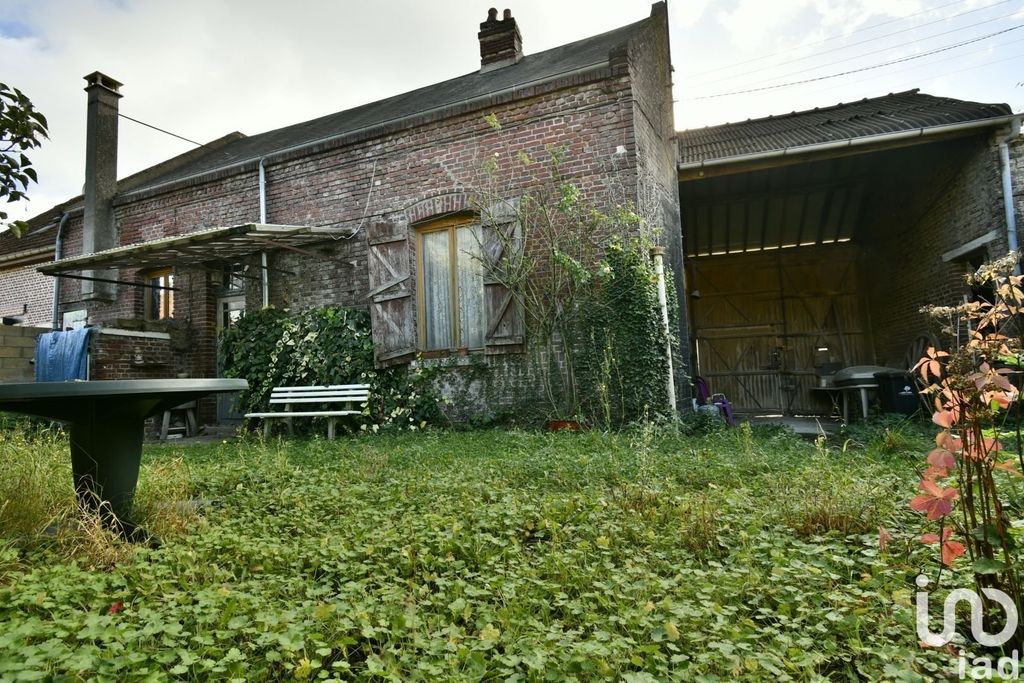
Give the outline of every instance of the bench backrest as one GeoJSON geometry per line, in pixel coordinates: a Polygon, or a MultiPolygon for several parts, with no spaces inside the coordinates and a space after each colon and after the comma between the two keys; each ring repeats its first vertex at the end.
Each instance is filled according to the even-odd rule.
{"type": "Polygon", "coordinates": [[[312,386],[300,387],[276,387],[271,390],[270,404],[312,403],[360,403],[369,399],[369,384],[352,384],[350,385],[312,386]]]}

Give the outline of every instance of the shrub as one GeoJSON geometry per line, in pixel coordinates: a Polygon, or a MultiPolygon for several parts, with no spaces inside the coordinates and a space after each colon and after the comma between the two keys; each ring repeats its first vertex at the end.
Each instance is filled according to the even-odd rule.
{"type": "Polygon", "coordinates": [[[433,385],[434,371],[418,366],[401,366],[379,369],[374,367],[372,334],[369,315],[365,311],[329,306],[292,313],[273,308],[247,314],[233,327],[225,330],[222,337],[222,365],[225,376],[245,378],[251,387],[239,397],[245,412],[257,412],[265,407],[273,387],[364,383],[370,385],[370,399],[362,411],[374,427],[418,428],[439,418],[433,385]]]}

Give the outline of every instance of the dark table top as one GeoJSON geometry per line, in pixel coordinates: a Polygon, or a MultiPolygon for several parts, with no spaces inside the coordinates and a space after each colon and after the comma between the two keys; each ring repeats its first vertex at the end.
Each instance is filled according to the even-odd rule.
{"type": "Polygon", "coordinates": [[[143,418],[211,393],[237,392],[249,387],[245,379],[189,378],[185,379],[163,379],[55,382],[0,384],[0,410],[22,413],[35,416],[70,421],[84,418],[93,419],[109,418],[114,419],[143,418]]]}

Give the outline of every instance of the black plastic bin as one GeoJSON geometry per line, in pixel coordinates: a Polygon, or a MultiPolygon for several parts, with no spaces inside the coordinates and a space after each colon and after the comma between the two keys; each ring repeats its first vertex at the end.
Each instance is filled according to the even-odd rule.
{"type": "Polygon", "coordinates": [[[917,385],[913,378],[905,372],[897,370],[878,372],[874,376],[878,384],[878,396],[882,413],[894,413],[906,415],[913,415],[920,409],[920,403],[917,385]]]}

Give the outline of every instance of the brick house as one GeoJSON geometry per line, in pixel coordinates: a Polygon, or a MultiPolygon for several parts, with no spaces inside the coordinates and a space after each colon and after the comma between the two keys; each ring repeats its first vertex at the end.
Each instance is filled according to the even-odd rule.
{"type": "MultiPolygon", "coordinates": [[[[682,301],[682,255],[666,5],[660,1],[646,20],[537,54],[523,55],[519,28],[508,9],[500,19],[493,9],[479,29],[481,68],[467,75],[303,123],[249,137],[236,133],[126,179],[116,179],[117,109],[122,84],[99,72],[87,76],[88,116],[86,185],[83,195],[34,219],[26,238],[0,237],[0,312],[20,315],[26,325],[65,327],[86,322],[107,331],[94,340],[92,379],[216,375],[216,331],[242,311],[268,305],[298,309],[328,304],[370,308],[378,364],[407,362],[419,351],[477,350],[507,389],[499,400],[510,400],[518,382],[526,382],[513,359],[522,352],[522,320],[496,283],[485,283],[482,292],[444,292],[430,281],[430,272],[444,262],[462,268],[452,250],[481,220],[472,201],[482,162],[512,148],[544,160],[551,145],[565,147],[560,171],[600,207],[630,201],[660,232],[682,301]],[[454,308],[453,295],[476,312],[453,323],[436,311],[454,308]],[[501,122],[500,132],[486,122],[488,115],[501,122]]],[[[506,200],[514,202],[525,179],[508,184],[506,200]]],[[[203,422],[217,418],[212,403],[200,411],[203,422]]]]}

